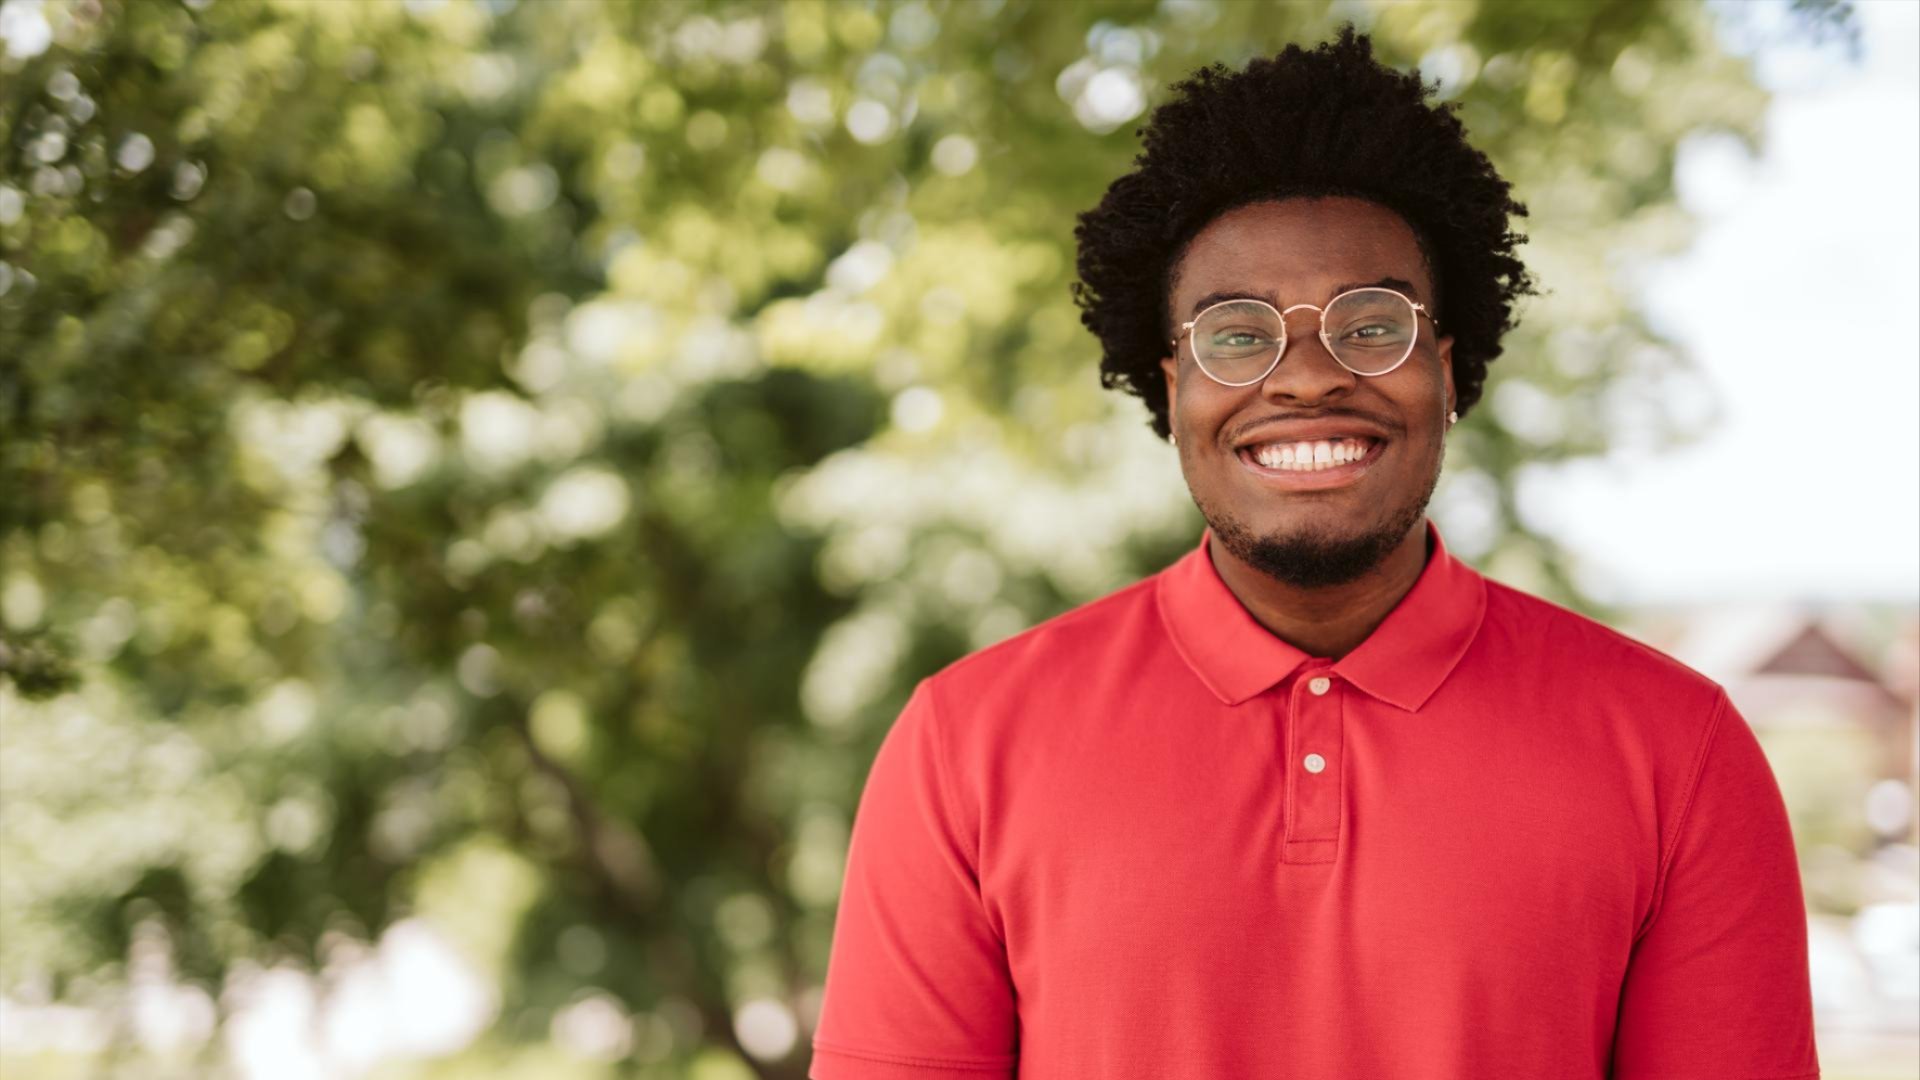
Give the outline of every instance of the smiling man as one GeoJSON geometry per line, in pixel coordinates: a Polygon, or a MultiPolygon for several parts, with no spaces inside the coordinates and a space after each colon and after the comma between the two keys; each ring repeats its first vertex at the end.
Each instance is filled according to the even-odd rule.
{"type": "Polygon", "coordinates": [[[1350,28],[1334,42],[1191,77],[1151,116],[1137,163],[1080,222],[1079,301],[1103,351],[1103,380],[1143,398],[1156,431],[1172,440],[1206,528],[1197,547],[1163,572],[959,661],[921,683],[875,758],[856,816],[810,1073],[817,1080],[968,1078],[1619,1078],[1623,1080],[1802,1080],[1816,1076],[1804,906],[1785,807],[1758,742],[1721,687],[1670,658],[1587,619],[1485,578],[1451,555],[1426,513],[1452,425],[1473,406],[1528,280],[1509,221],[1525,211],[1446,107],[1431,104],[1417,77],[1382,68],[1350,28]]]}

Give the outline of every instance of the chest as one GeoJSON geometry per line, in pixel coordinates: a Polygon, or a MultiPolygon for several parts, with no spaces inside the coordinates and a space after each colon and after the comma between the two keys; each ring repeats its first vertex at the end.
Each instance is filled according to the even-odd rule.
{"type": "Polygon", "coordinates": [[[1288,996],[1417,979],[1465,992],[1520,965],[1603,983],[1623,971],[1655,855],[1628,768],[1573,718],[1401,713],[1336,688],[1324,694],[1289,693],[1186,717],[1127,710],[1029,757],[1022,787],[990,857],[984,888],[999,912],[1016,981],[1036,989],[1153,975],[1169,985],[1217,979],[1222,972],[1288,996]]]}

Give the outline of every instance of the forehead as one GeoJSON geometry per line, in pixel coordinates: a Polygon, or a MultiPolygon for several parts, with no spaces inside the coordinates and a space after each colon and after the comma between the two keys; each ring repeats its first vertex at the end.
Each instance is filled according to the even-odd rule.
{"type": "Polygon", "coordinates": [[[1400,215],[1378,204],[1349,197],[1333,196],[1261,202],[1237,208],[1214,219],[1197,233],[1175,267],[1171,302],[1177,312],[1192,298],[1223,291],[1278,298],[1288,303],[1324,303],[1341,284],[1399,278],[1415,285],[1417,301],[1432,299],[1432,279],[1414,232],[1400,215]]]}

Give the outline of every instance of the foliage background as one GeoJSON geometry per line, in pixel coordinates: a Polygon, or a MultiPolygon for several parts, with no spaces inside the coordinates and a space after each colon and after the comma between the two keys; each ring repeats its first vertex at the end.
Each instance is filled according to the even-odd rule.
{"type": "MultiPolygon", "coordinates": [[[[1555,546],[1528,526],[1512,495],[1518,466],[1672,441],[1706,416],[1687,359],[1653,334],[1629,300],[1637,269],[1689,239],[1672,187],[1676,146],[1692,132],[1758,138],[1766,97],[1698,2],[1473,3],[971,2],[605,3],[492,0],[6,0],[0,16],[0,654],[0,993],[72,1029],[9,1061],[9,1075],[803,1076],[850,822],[867,763],[912,682],[953,658],[1161,567],[1199,534],[1175,465],[1135,402],[1098,389],[1096,351],[1070,300],[1073,219],[1131,162],[1137,120],[1167,82],[1208,61],[1235,63],[1356,20],[1391,63],[1421,66],[1532,208],[1523,255],[1543,284],[1453,446],[1434,512],[1456,550],[1503,580],[1588,610],[1555,546]],[[460,958],[444,1016],[338,1021],[366,970],[427,927],[460,958]],[[298,999],[312,1024],[264,1028],[259,1001],[298,999]]],[[[1806,26],[1845,26],[1844,7],[1815,4],[1806,26]]]]}

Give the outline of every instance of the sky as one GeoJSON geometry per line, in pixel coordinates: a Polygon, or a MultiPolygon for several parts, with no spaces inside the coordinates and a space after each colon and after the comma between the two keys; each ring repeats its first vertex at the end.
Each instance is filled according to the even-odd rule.
{"type": "Polygon", "coordinates": [[[1721,419],[1696,444],[1655,454],[1620,451],[1602,459],[1534,471],[1520,488],[1527,519],[1567,545],[1594,595],[1622,603],[1920,601],[1920,4],[1909,0],[1859,0],[1863,52],[1856,63],[1840,48],[1796,45],[1777,31],[1755,52],[1760,80],[1775,94],[1758,160],[1722,138],[1684,144],[1677,181],[1683,203],[1702,223],[1694,246],[1647,277],[1643,299],[1653,324],[1682,344],[1697,361],[1721,403],[1721,419]]]}

